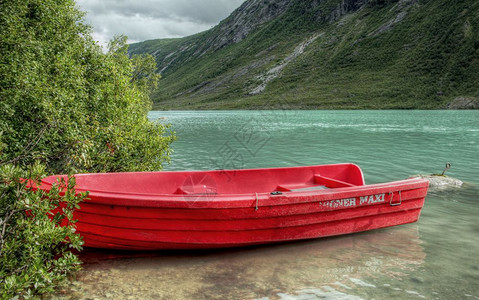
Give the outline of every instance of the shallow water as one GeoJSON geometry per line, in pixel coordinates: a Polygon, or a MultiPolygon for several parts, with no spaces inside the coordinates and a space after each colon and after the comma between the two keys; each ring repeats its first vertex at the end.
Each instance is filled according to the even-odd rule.
{"type": "Polygon", "coordinates": [[[420,219],[417,223],[352,235],[283,244],[235,249],[194,252],[164,252],[130,253],[86,250],[82,255],[84,268],[70,286],[54,297],[86,299],[264,299],[479,299],[479,112],[475,111],[200,111],[185,112],[150,112],[150,118],[172,123],[179,139],[173,145],[172,164],[165,169],[174,170],[295,166],[330,163],[353,162],[362,167],[367,184],[402,179],[418,173],[441,173],[446,162],[450,162],[452,167],[447,174],[467,182],[459,189],[429,191],[420,219]]]}

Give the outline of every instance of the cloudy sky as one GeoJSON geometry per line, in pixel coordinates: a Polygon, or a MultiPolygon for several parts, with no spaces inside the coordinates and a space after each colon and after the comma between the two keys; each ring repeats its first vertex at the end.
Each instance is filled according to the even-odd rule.
{"type": "Polygon", "coordinates": [[[123,34],[129,36],[129,42],[134,42],[159,38],[181,37],[186,36],[209,29],[227,16],[244,2],[244,0],[133,0],[77,0],[80,9],[87,12],[86,21],[93,26],[93,37],[104,46],[116,34],[123,34]]]}

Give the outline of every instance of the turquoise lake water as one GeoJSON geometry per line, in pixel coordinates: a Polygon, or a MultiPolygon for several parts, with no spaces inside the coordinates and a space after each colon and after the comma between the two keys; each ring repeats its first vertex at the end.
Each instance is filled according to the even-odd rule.
{"type": "Polygon", "coordinates": [[[150,118],[171,124],[179,139],[174,144],[171,164],[165,170],[195,170],[292,166],[352,162],[363,168],[366,183],[377,183],[403,179],[415,174],[441,173],[447,161],[453,165],[447,174],[465,181],[464,187],[445,190],[430,190],[418,223],[350,235],[275,245],[216,251],[141,253],[120,253],[89,250],[81,255],[86,265],[64,297],[81,298],[142,299],[479,299],[479,111],[169,111],[165,112],[150,112],[150,118]]]}

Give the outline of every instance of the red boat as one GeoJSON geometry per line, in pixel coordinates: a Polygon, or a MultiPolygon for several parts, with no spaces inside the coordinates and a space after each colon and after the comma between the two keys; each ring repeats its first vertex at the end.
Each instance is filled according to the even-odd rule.
{"type": "MultiPolygon", "coordinates": [[[[178,172],[154,172],[83,174],[75,175],[78,191],[89,191],[89,197],[75,213],[77,231],[82,235],[87,247],[136,250],[217,248],[281,242],[346,234],[414,222],[418,220],[428,188],[428,180],[418,178],[379,184],[365,185],[361,169],[353,164],[327,165],[284,168],[178,172]]],[[[44,178],[41,188],[47,190],[61,175],[44,178]]]]}

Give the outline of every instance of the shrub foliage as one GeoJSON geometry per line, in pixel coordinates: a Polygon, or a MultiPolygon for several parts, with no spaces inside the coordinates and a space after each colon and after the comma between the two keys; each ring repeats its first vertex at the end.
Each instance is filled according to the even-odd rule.
{"type": "Polygon", "coordinates": [[[74,189],[75,181],[73,177],[69,179],[68,183],[60,182],[47,193],[40,190],[36,191],[31,187],[32,183],[37,183],[44,174],[43,167],[39,165],[33,166],[27,173],[18,168],[11,165],[7,165],[0,168],[0,193],[1,197],[0,216],[0,298],[9,299],[14,297],[29,298],[38,293],[48,292],[69,273],[79,268],[80,264],[78,257],[71,252],[72,249],[81,250],[82,241],[80,236],[75,233],[73,211],[86,196],[86,194],[76,195],[74,189]],[[19,180],[28,177],[33,181],[19,180]]]}
{"type": "Polygon", "coordinates": [[[43,174],[70,174],[82,172],[104,172],[160,170],[164,162],[169,160],[169,145],[175,138],[168,125],[150,122],[146,115],[151,108],[150,93],[158,83],[159,75],[155,74],[156,64],[150,55],[127,57],[126,37],[118,36],[110,44],[105,54],[92,38],[90,27],[84,23],[83,14],[76,6],[74,0],[0,0],[0,212],[0,297],[9,298],[15,295],[23,298],[48,291],[71,271],[78,267],[79,259],[69,250],[81,248],[81,240],[74,230],[73,212],[85,195],[74,195],[74,177],[67,183],[61,183],[48,194],[28,188],[25,178],[38,182],[43,174]],[[51,215],[52,210],[61,214],[51,215]]]}

